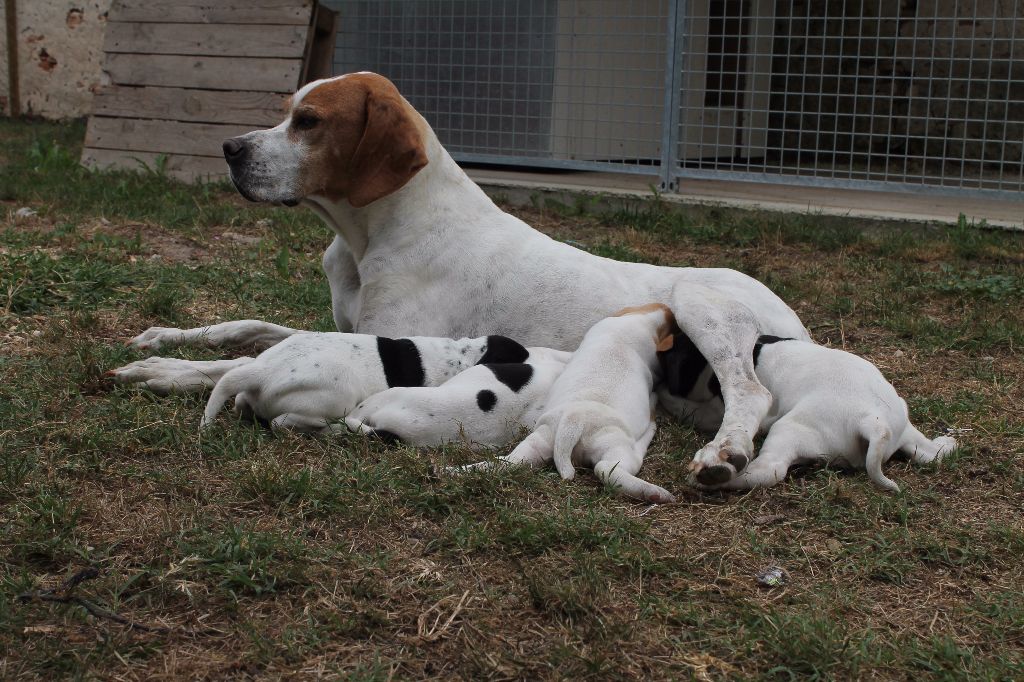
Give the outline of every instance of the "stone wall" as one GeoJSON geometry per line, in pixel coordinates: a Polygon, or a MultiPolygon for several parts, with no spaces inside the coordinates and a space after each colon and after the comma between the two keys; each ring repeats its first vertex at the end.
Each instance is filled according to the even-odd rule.
{"type": "Polygon", "coordinates": [[[770,123],[776,133],[770,145],[784,150],[783,156],[822,159],[861,170],[878,169],[889,155],[888,172],[958,172],[964,159],[968,166],[984,160],[986,167],[1020,165],[1024,148],[1024,4],[1018,0],[865,0],[856,3],[838,0],[778,0],[778,16],[788,15],[776,21],[770,123]],[[956,169],[936,167],[941,158],[952,159],[956,169]]]}
{"type": "MultiPolygon", "coordinates": [[[[107,15],[111,0],[17,0],[19,80],[22,113],[57,119],[82,116],[90,112],[92,93],[100,86],[103,42],[107,15]]],[[[9,114],[7,49],[4,31],[0,31],[0,104],[4,113],[9,114]]],[[[0,0],[0,18],[6,16],[5,0],[0,0]]]]}

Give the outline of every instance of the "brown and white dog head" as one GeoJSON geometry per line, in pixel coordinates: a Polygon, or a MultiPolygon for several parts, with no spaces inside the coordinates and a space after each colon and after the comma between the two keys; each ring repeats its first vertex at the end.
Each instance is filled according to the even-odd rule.
{"type": "Polygon", "coordinates": [[[243,196],[252,201],[280,202],[292,206],[307,196],[321,196],[335,202],[345,198],[354,207],[362,207],[401,188],[427,164],[425,139],[430,127],[389,80],[377,74],[361,72],[313,82],[300,89],[289,101],[287,119],[274,128],[252,132],[224,141],[223,149],[234,185],[243,196]]]}

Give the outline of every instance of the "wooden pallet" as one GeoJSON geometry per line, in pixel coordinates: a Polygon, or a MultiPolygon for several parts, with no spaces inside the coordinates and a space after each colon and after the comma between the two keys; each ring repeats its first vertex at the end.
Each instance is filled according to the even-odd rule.
{"type": "Polygon", "coordinates": [[[88,123],[82,164],[97,168],[162,167],[167,174],[186,181],[221,178],[228,173],[220,148],[225,138],[281,122],[285,98],[303,83],[330,75],[337,14],[311,0],[115,0],[109,12],[105,44],[105,71],[111,83],[94,96],[93,113],[88,123]]]}

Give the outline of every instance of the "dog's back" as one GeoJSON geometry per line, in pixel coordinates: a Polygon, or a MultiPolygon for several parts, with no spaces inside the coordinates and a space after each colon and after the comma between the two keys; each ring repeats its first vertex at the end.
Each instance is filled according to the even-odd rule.
{"type": "Polygon", "coordinates": [[[638,453],[636,445],[652,427],[653,386],[657,369],[657,348],[663,340],[672,338],[674,319],[664,306],[652,305],[623,311],[618,315],[601,320],[589,330],[561,376],[555,381],[548,398],[547,410],[538,422],[553,429],[553,461],[563,478],[569,479],[574,476],[574,452],[582,463],[595,465],[611,451],[621,450],[621,456],[642,459],[647,445],[638,453]]]}
{"type": "MultiPolygon", "coordinates": [[[[762,335],[754,349],[755,372],[762,383],[772,393],[773,403],[759,430],[770,434],[764,443],[767,449],[772,433],[793,432],[787,442],[820,458],[866,469],[871,479],[882,488],[898,491],[898,485],[883,475],[882,466],[896,451],[904,451],[917,463],[933,461],[956,447],[956,442],[948,436],[929,441],[910,423],[906,403],[874,364],[863,358],[839,349],[830,348],[805,341],[762,335]]],[[[668,377],[661,391],[687,392],[695,411],[708,421],[721,414],[721,394],[715,390],[717,382],[701,357],[693,355],[694,349],[677,339],[675,346],[660,358],[668,377]]],[[[794,462],[809,458],[801,454],[794,462]]],[[[685,402],[688,398],[675,398],[685,402]]]]}

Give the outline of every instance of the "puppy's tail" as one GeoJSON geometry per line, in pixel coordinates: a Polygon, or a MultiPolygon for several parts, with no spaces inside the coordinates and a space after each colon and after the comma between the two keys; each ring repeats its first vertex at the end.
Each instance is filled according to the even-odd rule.
{"type": "Polygon", "coordinates": [[[208,428],[222,410],[228,399],[237,395],[245,389],[251,377],[250,367],[242,366],[228,372],[215,384],[204,410],[203,416],[200,423],[200,429],[208,428]]]}
{"type": "Polygon", "coordinates": [[[862,435],[869,441],[865,463],[866,469],[869,477],[876,485],[893,492],[899,492],[899,486],[893,481],[885,476],[882,470],[882,465],[895,450],[891,443],[892,435],[888,428],[879,426],[874,418],[868,417],[862,427],[862,435]]]}
{"type": "Polygon", "coordinates": [[[556,469],[564,480],[572,480],[575,475],[575,469],[572,459],[572,453],[581,438],[586,425],[585,415],[570,409],[563,414],[556,428],[553,443],[553,459],[556,469]]]}
{"type": "Polygon", "coordinates": [[[619,492],[631,498],[653,503],[664,504],[675,502],[676,498],[665,489],[637,477],[623,470],[620,462],[600,461],[594,468],[595,475],[604,483],[618,488],[619,492]]]}

